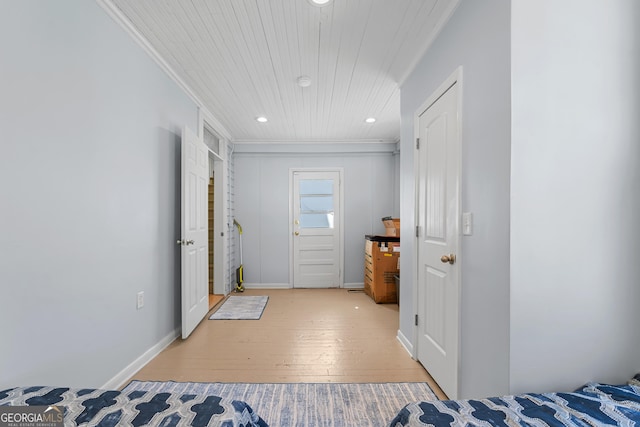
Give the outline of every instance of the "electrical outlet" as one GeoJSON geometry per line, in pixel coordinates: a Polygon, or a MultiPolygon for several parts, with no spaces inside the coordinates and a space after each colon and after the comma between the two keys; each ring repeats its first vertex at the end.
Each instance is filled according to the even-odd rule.
{"type": "Polygon", "coordinates": [[[138,310],[144,307],[144,291],[141,291],[137,293],[137,304],[136,306],[138,310]]]}

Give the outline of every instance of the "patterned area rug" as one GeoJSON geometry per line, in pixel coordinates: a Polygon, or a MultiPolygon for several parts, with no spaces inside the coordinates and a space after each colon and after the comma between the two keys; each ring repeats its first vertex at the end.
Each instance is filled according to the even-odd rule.
{"type": "Polygon", "coordinates": [[[264,310],[268,300],[268,296],[230,296],[222,305],[218,310],[209,317],[210,320],[256,320],[260,319],[264,310]]]}
{"type": "Polygon", "coordinates": [[[132,381],[122,392],[138,390],[161,392],[191,393],[222,396],[227,399],[241,400],[249,404],[256,414],[273,427],[317,427],[321,426],[342,427],[369,427],[386,426],[402,407],[413,401],[434,401],[438,399],[426,383],[382,383],[348,384],[324,383],[282,384],[213,383],[132,381]]]}

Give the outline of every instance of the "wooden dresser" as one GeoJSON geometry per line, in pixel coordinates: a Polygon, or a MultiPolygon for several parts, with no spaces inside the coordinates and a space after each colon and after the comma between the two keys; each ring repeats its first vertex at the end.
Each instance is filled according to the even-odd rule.
{"type": "Polygon", "coordinates": [[[365,240],[364,279],[364,287],[365,293],[371,297],[376,303],[394,303],[398,302],[397,288],[395,276],[399,274],[400,238],[391,236],[378,236],[366,235],[365,240]]]}

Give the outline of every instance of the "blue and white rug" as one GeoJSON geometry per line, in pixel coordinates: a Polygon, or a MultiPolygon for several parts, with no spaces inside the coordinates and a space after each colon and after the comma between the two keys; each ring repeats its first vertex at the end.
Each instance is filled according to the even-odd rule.
{"type": "Polygon", "coordinates": [[[278,427],[368,427],[387,426],[389,422],[403,406],[410,402],[419,401],[434,401],[438,399],[426,383],[369,383],[361,384],[317,383],[263,384],[241,383],[212,383],[133,381],[122,392],[145,391],[215,395],[246,402],[269,426],[278,427]]]}
{"type": "Polygon", "coordinates": [[[209,317],[210,320],[259,320],[261,317],[268,300],[268,296],[230,296],[221,306],[218,310],[209,317]]]}

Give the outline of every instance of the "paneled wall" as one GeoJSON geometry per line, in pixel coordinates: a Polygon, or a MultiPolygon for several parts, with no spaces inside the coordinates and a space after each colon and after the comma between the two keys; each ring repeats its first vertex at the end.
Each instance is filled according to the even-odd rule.
{"type": "Polygon", "coordinates": [[[235,197],[236,193],[235,174],[235,159],[233,155],[233,144],[228,142],[227,145],[227,182],[226,189],[227,193],[226,206],[227,212],[226,221],[226,230],[225,234],[227,237],[225,241],[227,248],[227,266],[225,274],[225,293],[229,293],[235,288],[236,280],[235,271],[239,264],[238,243],[238,234],[237,230],[234,226],[233,221],[235,217],[235,197]]]}
{"type": "Polygon", "coordinates": [[[235,218],[243,225],[243,250],[246,286],[289,287],[291,282],[289,275],[290,254],[289,249],[289,168],[340,167],[344,169],[344,196],[345,266],[344,278],[345,286],[363,287],[363,268],[364,234],[381,234],[385,230],[380,218],[398,213],[398,206],[394,205],[394,196],[398,191],[395,178],[394,144],[352,144],[315,147],[300,145],[237,144],[234,152],[236,200],[235,218]]]}

